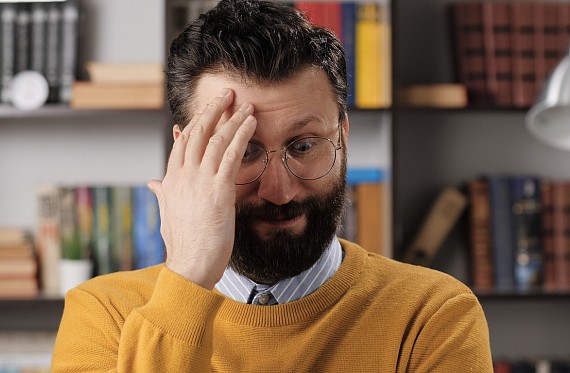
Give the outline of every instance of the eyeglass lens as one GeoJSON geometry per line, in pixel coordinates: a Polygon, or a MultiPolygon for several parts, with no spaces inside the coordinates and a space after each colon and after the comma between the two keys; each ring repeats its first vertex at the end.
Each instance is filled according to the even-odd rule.
{"type": "Polygon", "coordinates": [[[331,140],[320,137],[305,137],[290,143],[284,151],[280,150],[266,151],[261,145],[253,143],[249,143],[243,158],[240,169],[237,176],[236,184],[241,185],[250,183],[256,180],[262,175],[266,168],[269,161],[269,153],[282,153],[282,159],[289,171],[297,177],[302,179],[311,180],[320,178],[326,175],[333,167],[336,159],[336,152],[337,148],[331,140]]]}

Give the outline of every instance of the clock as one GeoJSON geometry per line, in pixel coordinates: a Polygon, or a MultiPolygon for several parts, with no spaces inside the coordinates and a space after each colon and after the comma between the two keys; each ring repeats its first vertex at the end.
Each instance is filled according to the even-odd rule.
{"type": "Polygon", "coordinates": [[[11,79],[11,102],[13,106],[21,110],[34,110],[43,106],[47,100],[49,92],[49,87],[47,81],[43,75],[36,71],[27,70],[18,73],[11,79]]]}

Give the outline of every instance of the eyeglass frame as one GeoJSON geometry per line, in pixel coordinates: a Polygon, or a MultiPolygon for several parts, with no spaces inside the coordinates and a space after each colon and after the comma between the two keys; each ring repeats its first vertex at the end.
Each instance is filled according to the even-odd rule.
{"type": "Polygon", "coordinates": [[[330,173],[336,162],[337,154],[338,150],[342,149],[341,137],[342,133],[342,123],[338,123],[338,128],[339,134],[336,146],[331,139],[321,136],[305,136],[294,140],[287,144],[284,149],[266,150],[263,146],[259,144],[254,144],[261,148],[265,153],[264,163],[264,167],[260,174],[254,179],[248,182],[244,183],[237,183],[234,185],[247,185],[252,183],[258,180],[265,172],[270,162],[269,155],[272,153],[282,152],[285,155],[281,157],[281,159],[286,169],[293,175],[299,179],[304,180],[317,180],[324,177],[330,173]],[[297,175],[291,170],[288,164],[287,151],[290,145],[298,141],[305,139],[310,139],[313,138],[318,138],[323,139],[329,141],[333,145],[335,153],[333,162],[328,170],[321,176],[314,178],[304,178],[297,175]]]}

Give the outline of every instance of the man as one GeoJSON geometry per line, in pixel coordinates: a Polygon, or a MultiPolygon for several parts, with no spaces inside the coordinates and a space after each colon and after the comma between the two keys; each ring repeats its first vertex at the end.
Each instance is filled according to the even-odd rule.
{"type": "Polygon", "coordinates": [[[343,49],[332,33],[309,24],[298,12],[283,4],[250,0],[225,0],[190,25],[171,45],[167,76],[168,95],[174,119],[174,144],[164,179],[148,183],[158,199],[167,254],[166,264],[138,271],[113,274],[96,278],[69,291],[53,357],[53,372],[479,372],[492,372],[486,319],[476,297],[462,284],[446,275],[428,269],[402,264],[371,253],[335,236],[345,199],[346,147],[349,125],[346,113],[347,80],[343,49]]]}

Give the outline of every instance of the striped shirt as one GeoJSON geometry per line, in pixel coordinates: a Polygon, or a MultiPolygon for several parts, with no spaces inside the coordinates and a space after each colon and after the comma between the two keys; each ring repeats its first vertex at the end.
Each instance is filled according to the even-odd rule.
{"type": "Polygon", "coordinates": [[[249,303],[265,305],[282,304],[300,299],[312,293],[328,280],[337,271],[341,264],[343,256],[343,251],[336,236],[323,254],[312,267],[305,271],[294,277],[283,280],[273,285],[269,285],[257,284],[248,278],[239,274],[229,267],[225,270],[224,274],[220,281],[216,284],[215,288],[226,296],[234,300],[244,303],[249,303]]]}

